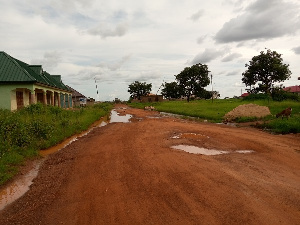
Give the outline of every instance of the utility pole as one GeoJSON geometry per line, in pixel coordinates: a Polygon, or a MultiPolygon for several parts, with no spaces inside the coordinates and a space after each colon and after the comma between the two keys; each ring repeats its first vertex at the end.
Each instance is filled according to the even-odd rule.
{"type": "Polygon", "coordinates": [[[212,93],[212,104],[213,102],[214,95],[213,90],[213,75],[211,73],[211,79],[212,93]]]}
{"type": "Polygon", "coordinates": [[[95,82],[96,88],[97,97],[96,101],[101,101],[99,99],[99,95],[97,81],[95,76],[94,80],[95,78],[95,82]]]}

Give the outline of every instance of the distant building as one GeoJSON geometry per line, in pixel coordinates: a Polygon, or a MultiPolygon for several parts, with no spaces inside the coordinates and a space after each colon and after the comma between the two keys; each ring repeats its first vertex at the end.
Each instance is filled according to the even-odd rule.
{"type": "Polygon", "coordinates": [[[240,97],[242,98],[246,97],[250,95],[249,93],[243,93],[240,97]]]}
{"type": "Polygon", "coordinates": [[[82,94],[71,87],[67,85],[67,86],[72,92],[72,97],[73,105],[76,106],[80,106],[93,105],[95,103],[95,99],[91,98],[88,98],[82,94]]]}
{"type": "Polygon", "coordinates": [[[141,96],[141,98],[140,102],[146,103],[147,102],[162,102],[163,100],[163,96],[161,95],[149,94],[146,96],[141,96]]]}
{"type": "Polygon", "coordinates": [[[115,98],[114,102],[117,103],[121,103],[121,100],[119,98],[115,98]]]}
{"type": "Polygon", "coordinates": [[[131,102],[135,102],[136,103],[140,102],[144,103],[153,102],[162,102],[163,100],[163,96],[161,95],[151,94],[149,94],[145,96],[141,96],[140,99],[135,98],[131,100],[131,102]]]}
{"type": "Polygon", "coordinates": [[[0,108],[7,109],[12,111],[17,110],[35,103],[39,102],[43,104],[57,106],[63,108],[72,108],[72,100],[71,91],[65,86],[61,80],[61,75],[51,75],[45,71],[43,69],[41,65],[30,65],[15,58],[0,50],[0,108]]]}
{"type": "Polygon", "coordinates": [[[300,95],[300,86],[299,86],[295,85],[297,86],[292,86],[284,88],[283,90],[289,92],[300,95]]]}

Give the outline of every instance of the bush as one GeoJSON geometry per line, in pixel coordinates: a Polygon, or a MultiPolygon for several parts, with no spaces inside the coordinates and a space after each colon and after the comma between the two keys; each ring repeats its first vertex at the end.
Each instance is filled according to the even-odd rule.
{"type": "Polygon", "coordinates": [[[300,99],[300,97],[296,94],[292,94],[294,93],[287,92],[281,89],[274,89],[272,93],[271,92],[271,96],[267,94],[260,93],[256,94],[250,94],[250,95],[243,98],[244,101],[248,101],[263,100],[271,100],[271,99],[275,101],[284,101],[288,100],[299,101],[300,99]]]}
{"type": "Polygon", "coordinates": [[[266,94],[260,93],[256,94],[251,94],[243,98],[244,101],[249,101],[262,100],[266,100],[270,99],[270,96],[266,94]]]}
{"type": "Polygon", "coordinates": [[[281,89],[282,90],[279,90],[272,92],[272,99],[275,101],[281,101],[288,100],[299,101],[299,96],[296,94],[292,94],[294,93],[287,92],[281,89]]]}

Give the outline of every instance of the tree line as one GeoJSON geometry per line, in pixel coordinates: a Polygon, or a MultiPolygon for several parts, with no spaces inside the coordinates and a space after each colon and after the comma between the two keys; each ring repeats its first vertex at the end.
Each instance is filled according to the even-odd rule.
{"type": "MultiPolygon", "coordinates": [[[[248,93],[253,94],[261,93],[272,96],[276,93],[282,92],[282,86],[276,86],[277,83],[285,81],[291,77],[291,72],[289,69],[289,64],[284,64],[283,62],[282,55],[267,48],[267,52],[261,51],[259,55],[253,57],[249,63],[245,64],[246,70],[242,75],[242,81],[247,88],[248,93]]],[[[175,75],[175,80],[172,82],[166,83],[168,82],[163,83],[161,93],[166,99],[177,99],[185,97],[189,102],[191,98],[201,98],[208,99],[219,96],[218,91],[208,91],[205,89],[211,82],[209,75],[210,72],[207,65],[199,63],[189,67],[185,67],[179,74],[175,75]]],[[[128,90],[132,99],[137,99],[150,93],[152,88],[152,84],[143,83],[138,81],[136,81],[129,85],[128,90]]]]}

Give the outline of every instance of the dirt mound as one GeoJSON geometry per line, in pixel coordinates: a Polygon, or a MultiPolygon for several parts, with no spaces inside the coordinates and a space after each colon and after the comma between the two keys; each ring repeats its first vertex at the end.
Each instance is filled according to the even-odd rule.
{"type": "Polygon", "coordinates": [[[265,106],[261,106],[254,104],[245,104],[237,107],[231,111],[226,114],[225,113],[224,120],[228,122],[232,121],[237,118],[242,117],[257,117],[259,118],[264,117],[268,115],[271,115],[269,108],[265,106]]]}

